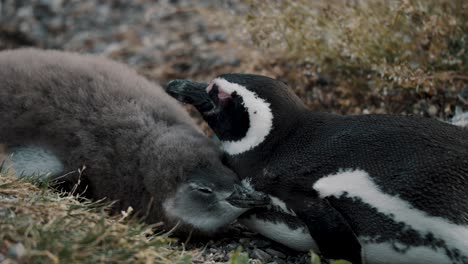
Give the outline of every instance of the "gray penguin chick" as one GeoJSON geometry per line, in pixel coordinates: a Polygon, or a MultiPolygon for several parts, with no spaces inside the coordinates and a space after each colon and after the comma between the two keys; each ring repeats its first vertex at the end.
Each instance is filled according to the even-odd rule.
{"type": "Polygon", "coordinates": [[[184,109],[158,86],[150,82],[122,64],[98,57],[65,52],[30,49],[20,49],[0,52],[0,144],[4,144],[18,156],[18,167],[27,167],[28,161],[38,153],[43,157],[51,153],[54,158],[50,165],[53,176],[68,175],[65,180],[74,183],[78,180],[77,168],[86,166],[79,179],[86,185],[85,196],[94,199],[106,198],[110,201],[115,201],[114,210],[125,210],[130,206],[150,223],[164,221],[168,229],[180,223],[179,230],[195,229],[207,233],[213,232],[233,221],[247,209],[234,207],[224,200],[232,193],[238,178],[234,173],[222,164],[222,154],[215,145],[199,131],[184,109]]]}

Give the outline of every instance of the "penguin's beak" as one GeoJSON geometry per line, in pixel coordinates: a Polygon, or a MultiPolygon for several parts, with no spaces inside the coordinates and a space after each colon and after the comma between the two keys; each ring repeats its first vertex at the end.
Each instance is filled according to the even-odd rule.
{"type": "Polygon", "coordinates": [[[206,113],[212,111],[216,108],[216,105],[210,97],[206,90],[209,84],[205,83],[199,83],[187,80],[178,79],[168,82],[166,88],[166,92],[173,97],[182,102],[185,103],[194,105],[200,113],[206,113]]]}
{"type": "Polygon", "coordinates": [[[240,208],[246,208],[263,207],[269,205],[271,202],[270,197],[264,193],[253,190],[240,185],[235,185],[234,191],[226,200],[233,206],[240,208]]]}

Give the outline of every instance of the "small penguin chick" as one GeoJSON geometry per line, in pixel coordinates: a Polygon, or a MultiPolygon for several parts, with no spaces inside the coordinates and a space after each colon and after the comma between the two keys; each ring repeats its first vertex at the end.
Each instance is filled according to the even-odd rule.
{"type": "Polygon", "coordinates": [[[178,230],[187,231],[193,228],[202,232],[211,233],[233,221],[248,209],[235,207],[224,201],[234,189],[239,180],[236,174],[222,163],[222,154],[215,144],[201,132],[178,102],[169,96],[158,86],[150,82],[122,64],[98,57],[65,52],[30,49],[0,51],[0,144],[5,144],[13,156],[12,161],[18,176],[23,172],[32,173],[32,168],[44,173],[51,172],[51,176],[72,185],[80,181],[87,198],[115,201],[114,211],[126,210],[130,206],[148,223],[165,221],[167,231],[179,223],[178,230]],[[76,171],[84,165],[86,169],[80,173],[76,171]]]}

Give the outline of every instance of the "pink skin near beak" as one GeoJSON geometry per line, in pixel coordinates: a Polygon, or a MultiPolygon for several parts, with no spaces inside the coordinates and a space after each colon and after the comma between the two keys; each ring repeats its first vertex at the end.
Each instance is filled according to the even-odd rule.
{"type": "MultiPolygon", "coordinates": [[[[219,89],[219,85],[218,88],[218,99],[222,101],[227,99],[230,98],[231,98],[231,94],[227,93],[220,88],[219,89]]],[[[207,93],[209,93],[212,89],[214,84],[213,80],[206,89],[207,93]]]]}

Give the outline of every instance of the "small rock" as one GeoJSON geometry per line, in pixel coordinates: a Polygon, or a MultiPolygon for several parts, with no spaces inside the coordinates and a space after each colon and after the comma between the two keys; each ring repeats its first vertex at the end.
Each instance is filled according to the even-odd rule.
{"type": "Polygon", "coordinates": [[[254,249],[252,253],[252,257],[253,257],[258,259],[264,263],[271,261],[272,259],[271,255],[262,250],[257,248],[258,249],[254,249]]]}
{"type": "Polygon", "coordinates": [[[229,244],[225,247],[226,251],[230,252],[236,250],[239,245],[232,243],[233,244],[229,244]]]}
{"type": "Polygon", "coordinates": [[[25,7],[18,8],[17,15],[20,18],[28,17],[32,17],[33,15],[33,10],[32,6],[23,6],[25,7]]]}
{"type": "Polygon", "coordinates": [[[4,218],[8,217],[12,218],[16,216],[15,215],[14,212],[10,210],[7,208],[1,208],[0,206],[0,218],[4,218]]]}
{"type": "Polygon", "coordinates": [[[61,10],[63,4],[63,0],[40,0],[39,3],[45,6],[46,6],[55,12],[57,12],[61,10]]]}
{"type": "Polygon", "coordinates": [[[63,23],[61,18],[60,17],[56,17],[52,19],[48,22],[48,23],[47,27],[49,31],[58,32],[64,28],[65,28],[64,23],[63,23]]]}
{"type": "Polygon", "coordinates": [[[435,116],[437,114],[438,110],[438,108],[434,105],[430,105],[428,109],[428,113],[432,116],[435,116]]]}
{"type": "Polygon", "coordinates": [[[329,85],[329,81],[328,78],[327,78],[323,76],[319,76],[316,81],[316,83],[320,86],[325,86],[329,85]]]}
{"type": "Polygon", "coordinates": [[[239,241],[240,244],[245,244],[249,243],[250,239],[248,238],[243,238],[239,239],[239,241]]]}
{"type": "Polygon", "coordinates": [[[275,259],[274,261],[267,263],[270,264],[286,264],[287,262],[281,259],[275,259]]]}
{"type": "Polygon", "coordinates": [[[221,32],[212,32],[207,34],[206,37],[209,42],[226,42],[227,39],[225,33],[221,32]]]}
{"type": "Polygon", "coordinates": [[[266,252],[273,256],[280,258],[286,258],[286,255],[283,253],[279,251],[269,248],[265,249],[266,252]]]}
{"type": "Polygon", "coordinates": [[[213,255],[212,260],[217,261],[215,262],[223,261],[224,259],[224,255],[220,253],[217,253],[213,255]]]}
{"type": "Polygon", "coordinates": [[[17,258],[16,259],[20,258],[26,254],[26,250],[23,244],[22,243],[18,243],[10,247],[7,253],[7,255],[13,258],[17,258]]]}
{"type": "Polygon", "coordinates": [[[271,245],[271,243],[269,241],[265,240],[253,240],[252,242],[251,240],[251,245],[261,248],[264,248],[271,245]]]}

